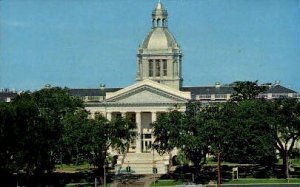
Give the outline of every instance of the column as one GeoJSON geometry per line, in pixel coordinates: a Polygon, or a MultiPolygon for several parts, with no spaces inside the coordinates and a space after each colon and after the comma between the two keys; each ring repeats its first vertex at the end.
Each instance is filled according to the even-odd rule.
{"type": "Polygon", "coordinates": [[[154,123],[156,121],[157,117],[157,113],[155,112],[151,112],[151,120],[152,118],[151,122],[154,123]]]}
{"type": "Polygon", "coordinates": [[[141,147],[142,149],[141,142],[141,112],[136,112],[136,119],[137,131],[136,146],[136,153],[140,153],[142,152],[141,147]]]}
{"type": "MultiPolygon", "coordinates": [[[[151,123],[154,123],[157,119],[157,112],[151,112],[151,123]]],[[[152,128],[151,142],[154,143],[155,138],[154,137],[154,129],[152,128]]]]}
{"type": "Polygon", "coordinates": [[[122,118],[126,118],[126,112],[121,112],[121,114],[122,118]]]}
{"type": "Polygon", "coordinates": [[[111,121],[112,117],[112,113],[110,112],[106,112],[106,116],[107,120],[111,121]]]}

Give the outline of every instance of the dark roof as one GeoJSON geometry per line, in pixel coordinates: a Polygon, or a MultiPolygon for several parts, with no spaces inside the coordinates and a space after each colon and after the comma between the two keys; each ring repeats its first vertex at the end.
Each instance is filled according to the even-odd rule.
{"type": "MultiPolygon", "coordinates": [[[[197,87],[183,87],[182,86],[181,91],[190,91],[192,95],[193,96],[197,95],[212,94],[231,94],[235,93],[233,87],[229,86],[222,86],[218,87],[214,86],[201,86],[197,87]]],[[[274,86],[270,86],[268,90],[263,93],[297,93],[297,92],[288,88],[284,87],[280,85],[276,85],[274,86]]]]}
{"type": "Polygon", "coordinates": [[[12,99],[18,95],[16,92],[0,92],[0,102],[5,102],[7,98],[11,98],[12,99]]]}
{"type": "Polygon", "coordinates": [[[297,92],[288,88],[284,87],[280,85],[274,85],[276,86],[272,86],[266,91],[263,93],[297,93],[297,92]]]}
{"type": "MultiPolygon", "coordinates": [[[[232,86],[226,86],[228,85],[224,86],[218,86],[220,87],[212,86],[203,86],[187,87],[183,87],[182,86],[181,91],[190,91],[192,96],[208,94],[231,94],[235,93],[235,92],[232,86]]],[[[119,90],[123,88],[105,88],[105,92],[100,90],[101,89],[70,89],[70,94],[73,96],[104,96],[106,91],[107,92],[114,92],[119,90]]],[[[298,93],[296,92],[280,85],[276,85],[274,86],[270,86],[268,90],[263,93],[298,93]]]]}
{"type": "Polygon", "coordinates": [[[228,86],[222,86],[218,87],[214,86],[201,86],[197,87],[182,87],[181,90],[184,91],[190,91],[192,95],[196,95],[211,94],[230,94],[234,93],[234,89],[232,87],[228,86]]]}
{"type": "Polygon", "coordinates": [[[73,96],[104,96],[105,94],[105,92],[114,92],[119,90],[123,88],[105,88],[105,91],[103,91],[100,89],[69,89],[69,93],[73,96]]]}

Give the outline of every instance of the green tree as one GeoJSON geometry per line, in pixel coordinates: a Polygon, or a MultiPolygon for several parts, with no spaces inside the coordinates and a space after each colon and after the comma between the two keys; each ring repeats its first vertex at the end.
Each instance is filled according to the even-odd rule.
{"type": "Polygon", "coordinates": [[[108,150],[110,147],[115,150],[120,152],[124,152],[128,147],[131,141],[135,138],[136,134],[135,130],[136,128],[136,124],[126,118],[126,119],[119,117],[115,119],[110,122],[104,117],[100,114],[96,113],[94,119],[90,119],[90,123],[88,123],[88,137],[86,137],[86,144],[84,148],[88,154],[89,162],[97,167],[97,172],[100,176],[101,182],[103,178],[103,167],[107,164],[108,150]]]}
{"type": "Polygon", "coordinates": [[[187,113],[182,113],[175,110],[160,116],[157,121],[152,124],[154,128],[154,135],[156,138],[154,144],[154,148],[161,154],[172,151],[175,148],[179,149],[195,166],[195,173],[199,175],[201,167],[205,162],[206,158],[206,154],[208,153],[207,133],[202,133],[204,132],[204,128],[203,124],[200,124],[198,120],[196,115],[200,110],[199,103],[189,103],[187,109],[187,113]]]}
{"type": "MultiPolygon", "coordinates": [[[[6,147],[10,147],[11,150],[16,150],[14,154],[10,156],[10,163],[13,163],[17,166],[15,172],[21,169],[29,173],[34,173],[39,174],[51,172],[54,168],[54,166],[60,155],[63,132],[63,126],[62,121],[67,113],[73,113],[83,106],[82,102],[78,99],[71,97],[68,93],[68,89],[54,88],[48,88],[32,93],[26,92],[19,95],[15,98],[13,102],[8,105],[11,105],[10,110],[6,109],[7,115],[1,115],[3,123],[6,126],[12,129],[11,133],[6,130],[4,132],[5,136],[11,137],[12,141],[4,143],[6,147]]],[[[9,153],[13,153],[10,150],[9,153]]]]}
{"type": "Polygon", "coordinates": [[[219,112],[220,126],[222,126],[221,130],[222,135],[218,135],[222,137],[222,141],[220,141],[222,149],[221,151],[222,153],[221,155],[223,159],[230,162],[259,164],[268,166],[272,166],[275,161],[275,149],[274,147],[276,143],[274,139],[272,134],[272,130],[269,124],[268,107],[268,103],[263,100],[253,99],[251,100],[244,100],[237,103],[226,103],[219,112]]]}
{"type": "Polygon", "coordinates": [[[89,118],[89,114],[86,110],[82,109],[78,110],[73,113],[70,113],[70,112],[66,114],[62,121],[63,127],[64,125],[63,134],[63,144],[61,148],[61,161],[63,161],[66,163],[73,163],[76,165],[88,160],[87,158],[88,154],[87,150],[85,148],[90,133],[88,128],[89,128],[90,119],[89,118]]]}
{"type": "Polygon", "coordinates": [[[273,116],[271,123],[274,131],[273,132],[274,137],[277,143],[276,146],[283,160],[283,172],[285,177],[288,178],[289,176],[289,158],[294,148],[296,141],[299,140],[300,134],[300,101],[296,99],[286,98],[282,98],[275,101],[271,107],[270,111],[270,115],[273,116]]]}
{"type": "Polygon", "coordinates": [[[16,171],[17,170],[16,157],[18,151],[17,147],[18,143],[18,127],[16,123],[16,112],[15,107],[11,104],[13,103],[0,103],[0,159],[0,174],[3,173],[11,173],[16,171]]]}
{"type": "Polygon", "coordinates": [[[232,85],[235,92],[236,93],[232,94],[231,99],[233,101],[239,101],[244,100],[255,99],[258,95],[260,93],[266,91],[267,87],[268,86],[260,86],[258,85],[258,81],[253,82],[251,81],[237,81],[232,84],[232,85]]]}

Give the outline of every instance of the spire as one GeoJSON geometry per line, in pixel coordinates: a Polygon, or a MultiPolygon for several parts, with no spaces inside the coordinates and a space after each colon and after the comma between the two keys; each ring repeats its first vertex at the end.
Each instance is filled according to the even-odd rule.
{"type": "Polygon", "coordinates": [[[158,27],[167,27],[167,18],[168,14],[164,7],[160,1],[161,0],[159,0],[157,4],[155,9],[153,10],[152,15],[152,24],[153,28],[158,27]]]}

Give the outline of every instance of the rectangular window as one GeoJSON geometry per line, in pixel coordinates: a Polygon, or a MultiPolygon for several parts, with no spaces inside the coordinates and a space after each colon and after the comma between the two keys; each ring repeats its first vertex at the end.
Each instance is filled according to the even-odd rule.
{"type": "Polygon", "coordinates": [[[167,60],[163,60],[163,76],[167,76],[167,60]]]}
{"type": "Polygon", "coordinates": [[[160,76],[160,60],[156,60],[155,63],[155,72],[156,76],[160,76]]]}
{"type": "Polygon", "coordinates": [[[144,134],[145,139],[151,139],[151,134],[144,134]]]}
{"type": "Polygon", "coordinates": [[[225,94],[216,94],[215,97],[217,99],[226,99],[227,97],[227,95],[225,94]]]}
{"type": "Polygon", "coordinates": [[[273,93],[272,96],[272,98],[281,98],[288,97],[288,94],[286,93],[273,93]]]}
{"type": "Polygon", "coordinates": [[[211,99],[211,95],[209,94],[200,94],[202,95],[197,95],[196,98],[201,100],[202,99],[211,99]]]}
{"type": "Polygon", "coordinates": [[[153,77],[153,60],[149,60],[149,77],[153,77]]]}

